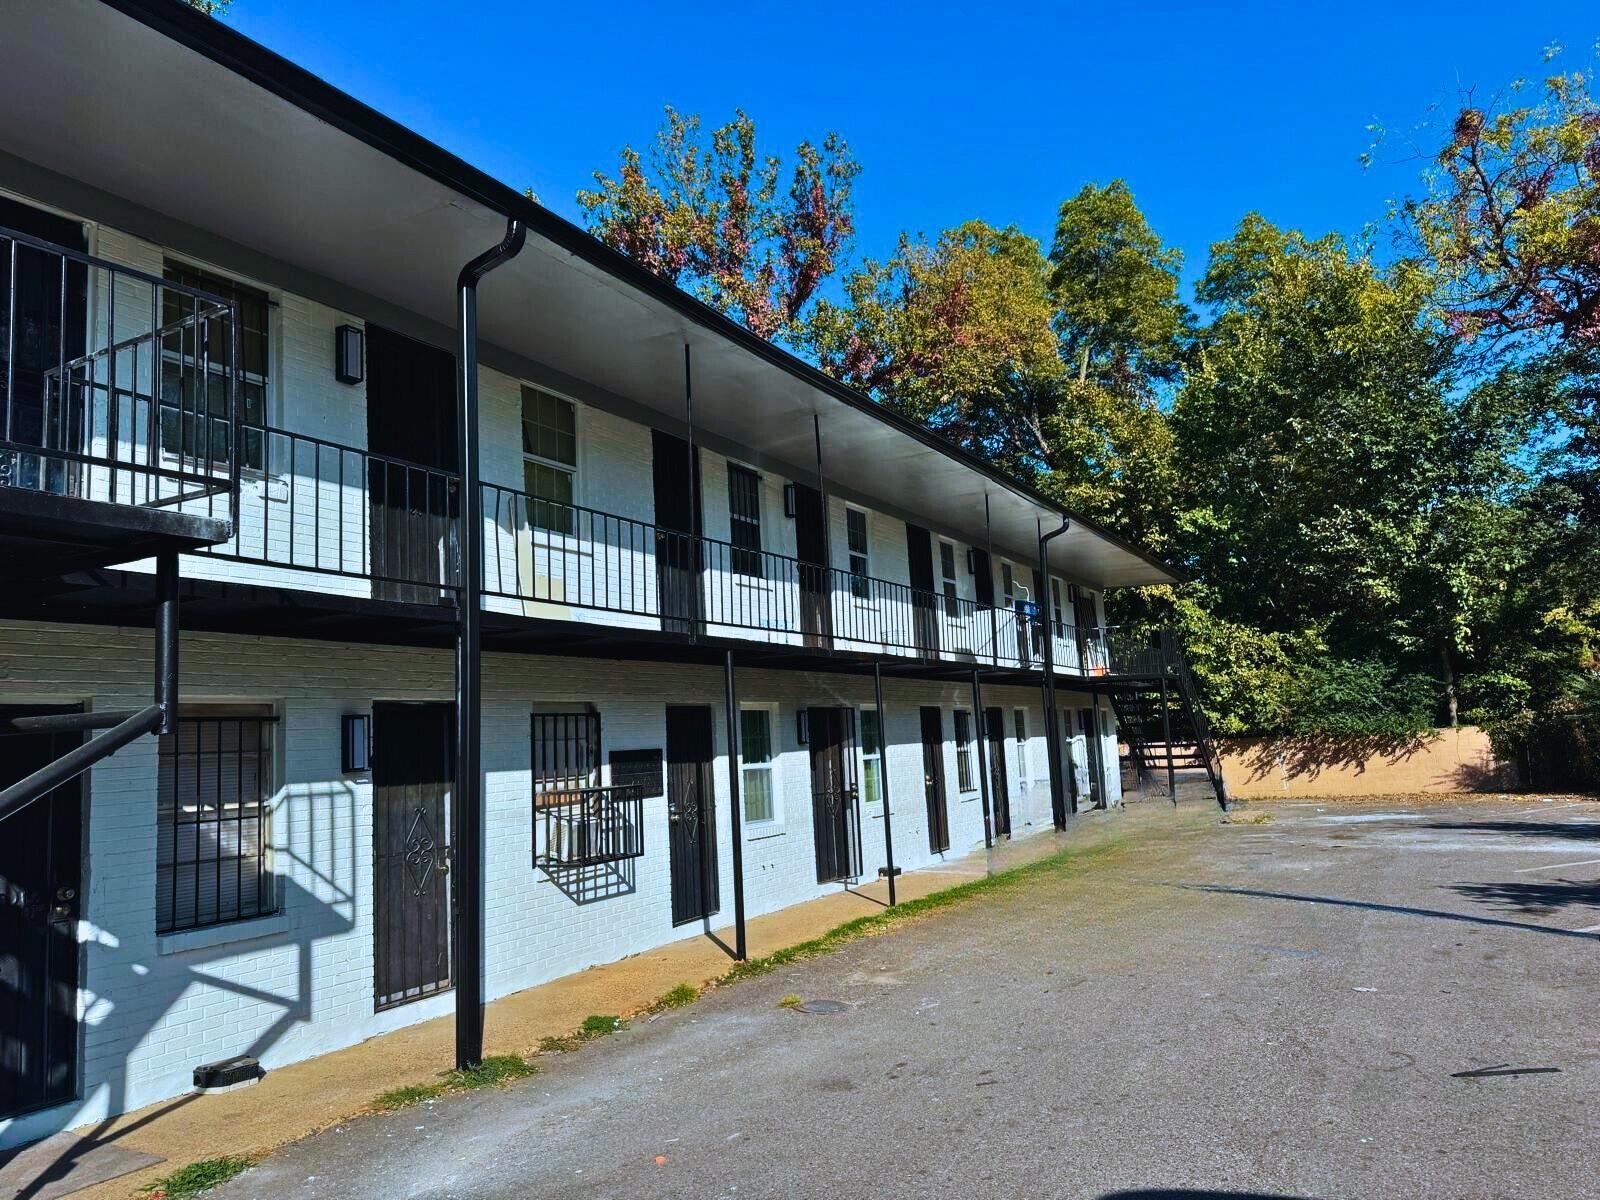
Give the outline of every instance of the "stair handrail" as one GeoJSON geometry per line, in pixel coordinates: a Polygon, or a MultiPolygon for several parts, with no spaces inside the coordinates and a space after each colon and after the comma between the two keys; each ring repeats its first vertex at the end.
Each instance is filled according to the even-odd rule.
{"type": "Polygon", "coordinates": [[[1225,810],[1230,806],[1222,766],[1222,761],[1206,714],[1200,702],[1198,685],[1190,667],[1179,636],[1174,630],[1164,629],[1161,635],[1168,667],[1178,683],[1181,698],[1190,715],[1197,739],[1197,745],[1205,763],[1220,805],[1225,810]]]}

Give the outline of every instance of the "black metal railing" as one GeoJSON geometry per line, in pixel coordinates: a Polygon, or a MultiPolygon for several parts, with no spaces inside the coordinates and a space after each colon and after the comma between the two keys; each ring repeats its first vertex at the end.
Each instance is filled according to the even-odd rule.
{"type": "Polygon", "coordinates": [[[0,276],[5,290],[0,322],[0,485],[119,504],[165,507],[236,492],[240,465],[237,312],[228,299],[0,227],[0,276]]]}
{"type": "Polygon", "coordinates": [[[643,820],[643,787],[634,784],[609,787],[581,787],[534,794],[535,833],[534,864],[543,869],[587,867],[641,857],[644,853],[643,820]]]}

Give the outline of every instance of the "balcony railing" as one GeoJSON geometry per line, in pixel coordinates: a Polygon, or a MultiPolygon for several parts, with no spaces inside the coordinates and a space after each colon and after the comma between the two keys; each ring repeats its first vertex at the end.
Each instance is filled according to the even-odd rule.
{"type": "MultiPolygon", "coordinates": [[[[239,471],[236,313],[230,300],[0,227],[0,389],[0,485],[89,500],[140,506],[167,506],[234,493],[239,471]]],[[[226,502],[214,516],[231,516],[226,502]]]]}

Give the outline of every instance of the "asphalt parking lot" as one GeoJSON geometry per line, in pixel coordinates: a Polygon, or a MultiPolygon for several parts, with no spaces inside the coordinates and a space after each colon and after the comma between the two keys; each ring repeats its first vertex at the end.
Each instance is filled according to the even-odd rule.
{"type": "Polygon", "coordinates": [[[233,1198],[770,1197],[1301,1197],[1578,1198],[1600,1194],[1600,802],[1497,798],[1442,805],[1270,805],[1264,823],[1221,823],[1214,808],[1139,806],[1111,848],[820,959],[729,988],[568,1055],[541,1059],[541,1074],[524,1084],[346,1124],[288,1148],[216,1193],[233,1198]],[[842,1001],[842,1013],[809,1015],[779,1006],[785,995],[842,1001]]]}

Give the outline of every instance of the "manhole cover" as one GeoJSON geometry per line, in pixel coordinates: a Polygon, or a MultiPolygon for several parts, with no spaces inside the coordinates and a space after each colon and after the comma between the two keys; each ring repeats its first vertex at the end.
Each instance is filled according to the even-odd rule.
{"type": "Polygon", "coordinates": [[[835,1014],[842,1013],[848,1010],[848,1005],[840,1001],[824,999],[817,999],[803,1002],[797,1006],[797,1011],[813,1014],[835,1014]]]}

